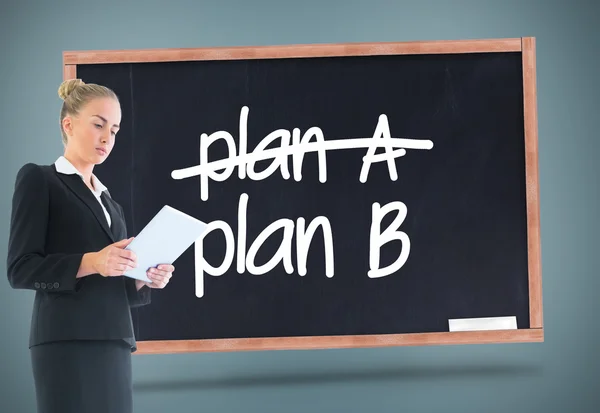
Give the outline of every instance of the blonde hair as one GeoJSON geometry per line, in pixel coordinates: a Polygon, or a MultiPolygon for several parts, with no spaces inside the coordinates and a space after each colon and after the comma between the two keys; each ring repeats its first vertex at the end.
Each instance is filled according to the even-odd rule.
{"type": "Polygon", "coordinates": [[[85,105],[95,98],[103,98],[107,97],[115,99],[118,103],[119,100],[115,92],[108,87],[92,83],[86,84],[80,79],[70,79],[62,82],[58,90],[59,97],[64,101],[60,113],[60,125],[63,144],[67,145],[67,136],[62,125],[63,119],[68,115],[77,115],[85,105]]]}

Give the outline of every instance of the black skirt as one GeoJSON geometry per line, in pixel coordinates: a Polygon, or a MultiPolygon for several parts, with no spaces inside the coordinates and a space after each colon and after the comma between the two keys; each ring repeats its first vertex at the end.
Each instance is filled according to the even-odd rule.
{"type": "Polygon", "coordinates": [[[133,413],[131,358],[131,347],[123,341],[114,341],[63,341],[33,346],[30,350],[37,401],[38,413],[133,413]]]}

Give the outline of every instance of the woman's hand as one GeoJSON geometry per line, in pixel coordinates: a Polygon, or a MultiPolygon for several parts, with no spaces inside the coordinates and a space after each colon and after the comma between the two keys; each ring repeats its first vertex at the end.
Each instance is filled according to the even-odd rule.
{"type": "Polygon", "coordinates": [[[161,289],[165,287],[169,281],[175,269],[173,265],[169,264],[161,264],[156,267],[150,268],[147,272],[148,278],[150,278],[151,282],[145,282],[140,280],[136,280],[136,286],[138,290],[143,286],[147,286],[150,288],[161,289]]]}
{"type": "Polygon", "coordinates": [[[120,276],[137,266],[137,258],[134,252],[129,250],[123,249],[135,238],[131,237],[109,245],[100,251],[93,254],[92,267],[96,273],[98,273],[105,277],[112,276],[120,276]]]}

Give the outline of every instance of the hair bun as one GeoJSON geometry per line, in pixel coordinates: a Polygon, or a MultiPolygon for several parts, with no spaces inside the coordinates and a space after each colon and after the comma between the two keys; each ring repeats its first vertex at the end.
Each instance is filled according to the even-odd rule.
{"type": "Polygon", "coordinates": [[[60,98],[64,100],[65,99],[69,96],[72,91],[76,89],[76,88],[85,84],[81,79],[71,79],[63,81],[58,90],[58,94],[60,98]]]}

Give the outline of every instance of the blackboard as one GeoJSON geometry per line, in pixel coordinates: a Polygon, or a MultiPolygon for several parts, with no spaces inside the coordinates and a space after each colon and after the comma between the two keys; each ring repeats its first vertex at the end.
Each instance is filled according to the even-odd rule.
{"type": "Polygon", "coordinates": [[[124,118],[111,157],[94,170],[126,212],[129,235],[136,235],[165,203],[210,224],[212,230],[176,260],[174,278],[165,290],[153,290],[152,304],[133,311],[140,353],[151,353],[516,342],[543,341],[541,284],[535,68],[535,38],[423,42],[64,52],[64,79],[75,77],[112,88],[120,98],[124,118]],[[516,316],[517,328],[450,332],[449,320],[516,316]]]}

